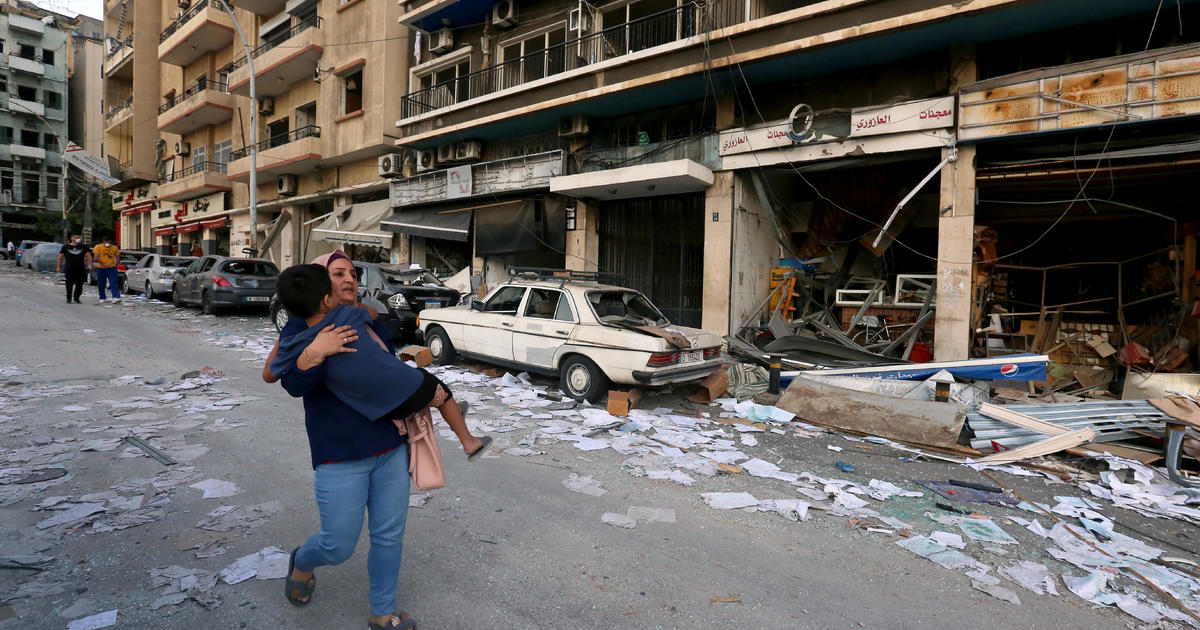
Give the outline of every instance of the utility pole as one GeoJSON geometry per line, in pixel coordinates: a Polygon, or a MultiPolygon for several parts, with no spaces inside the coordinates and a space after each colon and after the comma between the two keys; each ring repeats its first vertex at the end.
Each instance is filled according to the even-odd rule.
{"type": "Polygon", "coordinates": [[[258,239],[257,210],[257,126],[256,116],[258,107],[256,93],[256,81],[252,50],[231,7],[226,0],[219,0],[222,8],[227,12],[242,43],[245,51],[249,73],[249,85],[251,102],[250,113],[250,153],[249,195],[250,247],[256,257],[261,254],[257,250],[258,239]]]}
{"type": "Polygon", "coordinates": [[[87,198],[84,213],[84,219],[81,234],[85,244],[92,244],[92,216],[96,192],[93,188],[89,187],[87,191],[87,198]]]}

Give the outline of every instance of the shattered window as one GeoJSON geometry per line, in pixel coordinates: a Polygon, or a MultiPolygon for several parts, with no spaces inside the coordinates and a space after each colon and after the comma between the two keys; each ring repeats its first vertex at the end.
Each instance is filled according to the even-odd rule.
{"type": "Polygon", "coordinates": [[[624,321],[639,325],[665,325],[670,323],[661,312],[647,299],[639,293],[632,291],[612,290],[614,291],[591,291],[587,293],[588,300],[597,318],[603,322],[613,322],[624,321]]]}
{"type": "Polygon", "coordinates": [[[278,270],[273,263],[262,261],[227,261],[220,271],[234,275],[250,275],[273,276],[278,274],[278,270]]]}

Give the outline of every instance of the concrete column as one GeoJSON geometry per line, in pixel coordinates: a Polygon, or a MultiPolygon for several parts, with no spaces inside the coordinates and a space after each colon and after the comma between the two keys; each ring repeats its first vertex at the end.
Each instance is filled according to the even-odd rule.
{"type": "Polygon", "coordinates": [[[412,238],[410,235],[401,233],[393,233],[390,259],[392,264],[411,264],[412,260],[412,238]]]}
{"type": "Polygon", "coordinates": [[[294,205],[285,205],[279,214],[290,214],[290,219],[283,229],[278,239],[279,255],[277,262],[281,270],[305,261],[300,260],[301,235],[303,228],[303,216],[301,207],[294,205]]]}
{"type": "Polygon", "coordinates": [[[705,212],[703,217],[704,243],[702,306],[702,317],[701,328],[724,336],[730,332],[730,307],[733,215],[735,207],[735,179],[733,171],[714,172],[714,182],[707,190],[705,198],[705,212]]]}
{"type": "Polygon", "coordinates": [[[215,230],[206,229],[202,229],[201,246],[204,255],[216,255],[220,253],[217,251],[219,242],[215,230]]]}
{"type": "Polygon", "coordinates": [[[409,255],[410,263],[414,263],[422,265],[423,267],[428,265],[428,250],[426,238],[422,237],[412,237],[409,249],[409,255]]]}
{"type": "Polygon", "coordinates": [[[566,233],[566,245],[565,268],[578,271],[597,271],[599,241],[598,232],[598,208],[596,204],[577,199],[576,210],[575,229],[566,233]]]}
{"type": "Polygon", "coordinates": [[[935,360],[942,361],[967,359],[969,355],[971,312],[973,300],[973,271],[975,192],[975,146],[959,146],[956,160],[942,170],[940,212],[938,227],[938,250],[935,325],[935,360]]]}
{"type": "MultiPolygon", "coordinates": [[[[943,150],[943,158],[948,152],[957,151],[957,158],[942,169],[940,183],[934,354],[937,361],[960,360],[969,358],[973,293],[973,273],[975,190],[975,147],[971,144],[943,150]]],[[[950,93],[956,93],[961,85],[977,81],[978,74],[973,45],[952,47],[950,56],[952,72],[948,88],[950,93]]]]}

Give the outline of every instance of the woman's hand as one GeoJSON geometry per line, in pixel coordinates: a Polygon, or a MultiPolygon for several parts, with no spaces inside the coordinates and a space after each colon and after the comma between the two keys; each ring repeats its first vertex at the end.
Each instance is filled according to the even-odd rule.
{"type": "Polygon", "coordinates": [[[335,354],[345,352],[357,352],[353,349],[345,346],[359,338],[352,326],[345,325],[336,327],[331,324],[323,329],[305,349],[297,363],[300,370],[306,370],[321,363],[326,358],[335,354]]]}

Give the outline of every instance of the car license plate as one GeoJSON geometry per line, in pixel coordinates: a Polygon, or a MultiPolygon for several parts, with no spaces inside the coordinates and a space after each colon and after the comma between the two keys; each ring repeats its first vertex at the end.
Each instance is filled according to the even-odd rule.
{"type": "Polygon", "coordinates": [[[703,358],[703,354],[702,351],[695,351],[691,352],[683,352],[680,356],[680,361],[682,364],[695,363],[701,362],[703,358]]]}
{"type": "Polygon", "coordinates": [[[424,303],[426,309],[442,308],[441,302],[437,301],[428,301],[424,303]]]}
{"type": "Polygon", "coordinates": [[[265,296],[247,296],[244,301],[253,302],[265,302],[269,301],[269,297],[265,296]]]}

